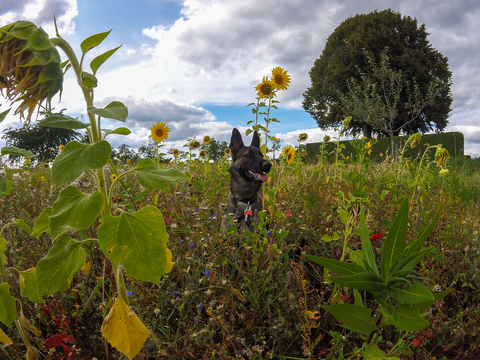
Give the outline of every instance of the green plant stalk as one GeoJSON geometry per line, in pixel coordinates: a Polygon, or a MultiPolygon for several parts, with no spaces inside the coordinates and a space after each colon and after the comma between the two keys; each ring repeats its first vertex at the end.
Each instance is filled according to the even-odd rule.
{"type": "MultiPolygon", "coordinates": [[[[415,180],[415,189],[413,189],[412,194],[412,196],[410,200],[410,206],[412,205],[415,198],[416,192],[417,187],[418,189],[418,182],[420,174],[420,170],[422,169],[422,164],[428,152],[431,148],[434,148],[438,146],[436,145],[429,145],[422,155],[417,172],[415,180]]],[[[428,164],[427,167],[428,169],[428,166],[431,164],[428,164]]]]}

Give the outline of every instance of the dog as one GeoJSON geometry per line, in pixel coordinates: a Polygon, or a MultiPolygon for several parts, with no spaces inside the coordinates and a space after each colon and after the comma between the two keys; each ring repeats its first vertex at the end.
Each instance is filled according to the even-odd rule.
{"type": "Polygon", "coordinates": [[[253,225],[257,219],[257,213],[262,210],[262,184],[268,180],[268,173],[271,169],[272,163],[264,159],[263,155],[260,150],[260,139],[257,131],[254,131],[252,141],[250,146],[245,146],[243,142],[242,137],[238,129],[234,128],[232,131],[231,141],[229,147],[231,151],[232,161],[229,171],[231,180],[230,185],[230,191],[221,227],[221,232],[224,236],[228,231],[232,219],[236,222],[237,230],[241,235],[245,229],[253,231],[253,225]]]}

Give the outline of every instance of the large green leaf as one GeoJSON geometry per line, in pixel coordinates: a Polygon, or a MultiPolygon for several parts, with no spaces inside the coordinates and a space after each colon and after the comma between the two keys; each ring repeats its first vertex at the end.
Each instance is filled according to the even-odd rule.
{"type": "Polygon", "coordinates": [[[374,331],[378,329],[375,323],[375,320],[372,316],[370,309],[362,305],[344,304],[340,304],[334,305],[323,306],[324,309],[330,313],[347,328],[365,336],[369,336],[374,331]]]}
{"type": "Polygon", "coordinates": [[[424,303],[420,304],[417,305],[420,313],[421,313],[430,307],[433,303],[442,299],[453,291],[453,289],[449,289],[438,293],[434,293],[433,296],[434,296],[434,300],[432,301],[428,301],[424,303]]]}
{"type": "Polygon", "coordinates": [[[16,315],[16,310],[15,299],[10,295],[9,290],[9,283],[0,283],[0,321],[9,327],[11,327],[11,325],[15,319],[16,315]]]}
{"type": "Polygon", "coordinates": [[[365,270],[362,266],[352,263],[347,263],[343,261],[309,255],[302,255],[307,259],[317,264],[322,266],[328,270],[335,273],[335,274],[347,276],[348,275],[353,275],[365,272],[365,270]]]}
{"type": "Polygon", "coordinates": [[[100,168],[107,164],[111,154],[111,145],[106,141],[102,140],[94,144],[82,144],[76,141],[72,141],[67,144],[64,149],[56,158],[52,167],[52,178],[57,188],[75,180],[86,170],[100,168]]]}
{"type": "Polygon", "coordinates": [[[0,123],[5,119],[11,109],[9,109],[5,111],[1,113],[0,114],[0,123]]]}
{"type": "Polygon", "coordinates": [[[13,188],[13,182],[9,180],[6,180],[6,178],[2,176],[0,176],[0,196],[5,196],[9,194],[13,188]]]}
{"type": "Polygon", "coordinates": [[[0,154],[1,156],[10,154],[15,155],[23,156],[28,158],[32,158],[36,156],[36,155],[31,152],[31,151],[18,148],[19,147],[11,146],[6,146],[8,147],[3,147],[0,154]]]}
{"type": "Polygon", "coordinates": [[[405,247],[408,224],[408,216],[409,206],[408,199],[405,199],[388,233],[381,249],[381,260],[382,278],[386,283],[391,276],[391,272],[397,260],[398,260],[405,254],[405,247]]]}
{"type": "Polygon", "coordinates": [[[92,106],[87,108],[87,112],[106,118],[113,119],[121,121],[125,121],[128,116],[128,110],[126,106],[122,103],[117,101],[110,102],[104,109],[97,108],[92,106]]]}
{"type": "Polygon", "coordinates": [[[413,254],[399,262],[396,263],[394,268],[392,271],[392,276],[397,277],[404,277],[414,270],[414,269],[421,259],[428,255],[432,252],[433,248],[428,248],[417,253],[413,254]]]}
{"type": "Polygon", "coordinates": [[[21,295],[28,298],[31,301],[35,303],[41,304],[45,303],[44,299],[40,296],[39,291],[37,284],[36,272],[36,268],[32,268],[25,271],[19,271],[19,279],[21,295]]]}
{"type": "Polygon", "coordinates": [[[88,52],[88,51],[101,44],[111,31],[112,30],[109,31],[96,34],[90,36],[84,40],[82,42],[80,46],[83,53],[84,54],[88,52]]]}
{"type": "Polygon", "coordinates": [[[74,241],[68,234],[63,234],[54,244],[47,253],[38,263],[36,269],[36,278],[39,296],[51,295],[59,291],[68,289],[75,274],[84,265],[86,257],[86,252],[81,246],[81,242],[74,241]]]}
{"type": "Polygon", "coordinates": [[[122,46],[119,46],[106,52],[98,56],[91,61],[90,66],[92,70],[94,75],[95,75],[98,70],[103,63],[121,47],[122,46]]]}
{"type": "Polygon", "coordinates": [[[32,230],[30,228],[24,221],[20,219],[16,219],[12,224],[13,224],[17,226],[22,229],[29,234],[33,233],[32,232],[32,230]]]}
{"type": "Polygon", "coordinates": [[[413,285],[407,286],[392,287],[389,291],[389,294],[400,303],[411,304],[419,304],[434,300],[434,295],[427,287],[420,283],[414,283],[413,285]]]}
{"type": "Polygon", "coordinates": [[[164,219],[160,211],[154,206],[147,206],[135,213],[122,213],[119,217],[107,216],[102,219],[102,223],[98,229],[98,236],[101,249],[109,259],[122,265],[129,275],[139,280],[151,282],[159,284],[161,276],[170,271],[173,265],[171,260],[172,256],[170,251],[167,247],[168,236],[164,219]]]}
{"type": "Polygon", "coordinates": [[[174,169],[160,169],[154,161],[150,159],[139,159],[135,170],[137,174],[137,179],[141,185],[148,189],[155,190],[161,190],[166,192],[170,192],[170,184],[176,181],[181,182],[185,182],[188,180],[188,176],[174,169]]]}
{"type": "Polygon", "coordinates": [[[359,274],[346,276],[332,276],[328,277],[329,280],[337,284],[350,288],[367,291],[373,292],[386,290],[387,286],[382,280],[379,276],[372,272],[368,271],[359,274]]]}
{"type": "Polygon", "coordinates": [[[397,328],[401,330],[411,332],[420,331],[426,328],[430,324],[422,316],[419,311],[419,305],[401,304],[396,306],[390,310],[381,306],[379,310],[382,314],[384,318],[387,325],[393,325],[397,328]]]}
{"type": "Polygon", "coordinates": [[[50,206],[42,210],[42,211],[36,221],[35,221],[33,230],[31,234],[32,237],[38,238],[45,232],[50,233],[49,223],[50,221],[50,217],[53,213],[53,208],[54,207],[50,206]]]}
{"type": "Polygon", "coordinates": [[[82,192],[74,186],[68,186],[60,192],[59,196],[53,206],[53,212],[50,218],[49,227],[53,239],[66,232],[80,230],[84,230],[90,227],[102,211],[103,205],[103,195],[99,192],[95,192],[91,194],[87,194],[82,192]]]}
{"type": "Polygon", "coordinates": [[[37,124],[40,126],[70,129],[84,129],[90,126],[90,124],[82,122],[74,118],[67,116],[53,115],[48,117],[44,120],[37,124]]]}

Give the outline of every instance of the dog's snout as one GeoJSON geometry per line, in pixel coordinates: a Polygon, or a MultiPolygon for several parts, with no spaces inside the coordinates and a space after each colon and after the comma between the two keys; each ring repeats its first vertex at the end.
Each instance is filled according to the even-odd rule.
{"type": "Polygon", "coordinates": [[[264,161],[262,165],[262,167],[264,171],[265,172],[269,172],[272,166],[272,164],[268,161],[264,161]]]}

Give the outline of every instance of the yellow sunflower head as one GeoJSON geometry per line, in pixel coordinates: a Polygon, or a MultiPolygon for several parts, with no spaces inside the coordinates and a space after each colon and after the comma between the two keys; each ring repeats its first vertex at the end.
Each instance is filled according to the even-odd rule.
{"type": "Polygon", "coordinates": [[[41,105],[45,100],[50,107],[50,102],[54,95],[62,89],[63,77],[60,55],[44,30],[27,21],[18,21],[0,28],[0,92],[13,103],[20,102],[14,114],[19,114],[21,118],[25,117],[23,112],[27,111],[26,122],[29,123],[36,107],[41,105]]]}
{"type": "Polygon", "coordinates": [[[277,67],[272,70],[272,82],[276,90],[286,90],[290,83],[290,77],[284,69],[280,67],[277,67]]]}
{"type": "Polygon", "coordinates": [[[112,182],[116,180],[117,179],[117,175],[116,174],[112,174],[111,176],[111,180],[112,182]]]}
{"type": "Polygon", "coordinates": [[[199,153],[199,155],[201,158],[205,158],[206,156],[206,152],[203,150],[202,149],[199,153]]]}
{"type": "Polygon", "coordinates": [[[295,151],[292,145],[286,145],[288,146],[284,146],[282,150],[281,156],[285,156],[286,155],[290,152],[295,152],[295,151]]]}
{"type": "Polygon", "coordinates": [[[293,163],[295,156],[295,151],[292,147],[291,150],[286,153],[286,160],[289,165],[293,163]]]}
{"type": "Polygon", "coordinates": [[[167,139],[168,139],[170,129],[166,126],[164,122],[158,122],[152,126],[151,131],[151,137],[158,142],[163,142],[167,139]]]}
{"type": "Polygon", "coordinates": [[[256,90],[259,97],[260,98],[268,97],[274,95],[274,85],[272,81],[266,77],[264,77],[261,83],[256,86],[256,90]]]}
{"type": "Polygon", "coordinates": [[[179,150],[177,149],[173,149],[172,152],[173,155],[176,159],[179,155],[179,150]]]}
{"type": "Polygon", "coordinates": [[[59,151],[62,152],[65,146],[63,144],[59,146],[59,151]]]}
{"type": "Polygon", "coordinates": [[[225,156],[226,155],[231,155],[231,149],[228,147],[224,149],[225,156]]]}
{"type": "Polygon", "coordinates": [[[208,136],[204,136],[203,140],[203,144],[209,144],[211,142],[211,138],[208,136]]]}

